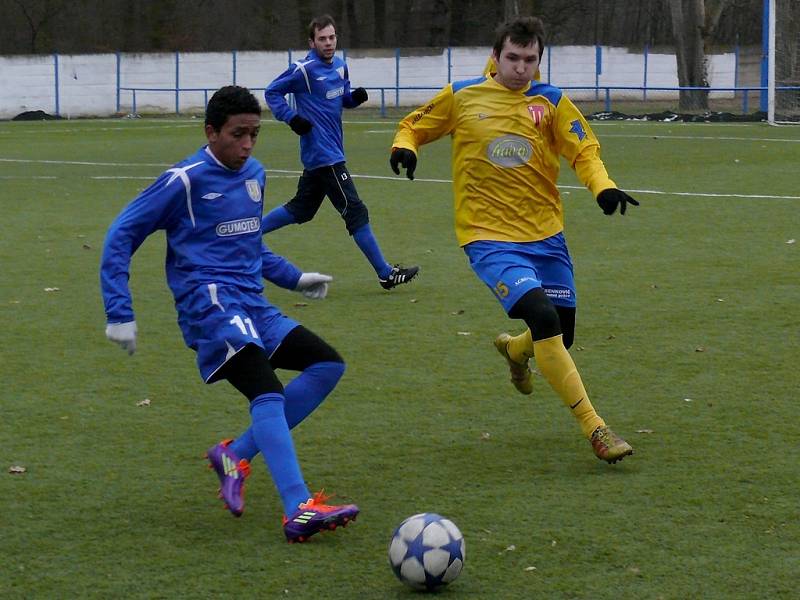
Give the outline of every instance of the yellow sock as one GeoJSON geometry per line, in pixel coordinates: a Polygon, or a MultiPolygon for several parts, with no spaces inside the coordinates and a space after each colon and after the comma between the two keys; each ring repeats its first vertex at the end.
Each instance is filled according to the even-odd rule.
{"type": "Polygon", "coordinates": [[[512,337],[508,344],[507,349],[509,357],[516,362],[523,363],[534,356],[534,349],[531,330],[527,329],[525,332],[517,336],[512,337]]]}
{"type": "Polygon", "coordinates": [[[574,362],[563,343],[562,334],[553,337],[533,342],[536,363],[540,371],[560,397],[578,421],[585,437],[589,438],[597,427],[605,425],[604,421],[599,417],[591,403],[574,362]]]}

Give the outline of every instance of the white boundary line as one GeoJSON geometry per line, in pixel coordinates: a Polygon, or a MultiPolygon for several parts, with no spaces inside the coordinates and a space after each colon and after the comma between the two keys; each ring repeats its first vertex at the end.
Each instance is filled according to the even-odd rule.
{"type": "MultiPolygon", "coordinates": [[[[707,192],[690,192],[638,189],[625,189],[632,194],[658,195],[691,197],[731,198],[754,199],[800,200],[800,196],[790,195],[750,194],[707,192]]],[[[0,163],[25,163],[112,167],[127,167],[131,168],[146,167],[155,167],[166,168],[172,165],[157,163],[138,163],[134,164],[126,163],[75,161],[64,161],[37,159],[26,159],[0,158],[0,163]]],[[[292,178],[300,175],[302,171],[294,170],[270,169],[266,172],[270,178],[292,178]]],[[[353,178],[376,180],[406,181],[406,177],[398,176],[361,175],[350,173],[353,178]]],[[[133,179],[146,179],[153,180],[158,176],[103,176],[97,175],[88,177],[94,180],[133,179]]],[[[452,184],[451,179],[415,178],[416,182],[452,184]]],[[[574,190],[584,190],[584,186],[559,185],[559,189],[574,190]]],[[[41,176],[31,176],[30,179],[41,178],[41,176]]],[[[12,176],[16,178],[25,178],[21,176],[12,176]]]]}

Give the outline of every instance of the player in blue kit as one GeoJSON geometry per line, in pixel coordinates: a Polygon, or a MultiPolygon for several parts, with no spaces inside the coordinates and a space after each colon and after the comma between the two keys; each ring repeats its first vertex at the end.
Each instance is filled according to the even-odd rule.
{"type": "Polygon", "coordinates": [[[234,516],[243,514],[243,484],[250,471],[249,462],[260,451],[284,505],[284,532],[289,542],[301,542],[322,529],[333,529],[354,519],[360,510],[354,505],[331,506],[321,493],[311,497],[298,464],[290,430],[312,412],[332,390],[345,370],[344,361],[332,346],[272,306],[263,295],[262,276],[282,287],[297,290],[311,297],[325,297],[329,276],[302,272],[284,258],[271,253],[261,241],[261,222],[266,175],[263,166],[251,156],[259,132],[261,110],[257,99],[245,88],[227,85],[213,95],[206,110],[205,131],[209,144],[165,172],[125,208],[108,229],[99,275],[107,319],[106,336],[131,354],[135,351],[137,330],[128,283],[131,257],[149,234],[161,229],[167,233],[166,277],[174,298],[184,342],[197,353],[198,368],[206,384],[225,379],[250,400],[251,427],[234,441],[227,440],[209,449],[208,458],[219,476],[221,496],[234,516]],[[284,388],[274,372],[277,367],[301,372],[284,388]]]}
{"type": "Polygon", "coordinates": [[[404,267],[389,264],[385,259],[370,226],[367,207],[360,199],[345,162],[343,143],[342,118],[343,108],[354,108],[369,99],[365,88],[357,88],[351,91],[347,64],[335,55],[337,40],[335,22],[328,14],[312,19],[309,28],[309,54],[301,61],[297,61],[267,86],[265,93],[266,101],[275,118],[288,123],[291,128],[300,138],[301,159],[304,166],[295,197],[287,203],[272,210],[262,219],[263,231],[266,233],[290,224],[308,222],[315,216],[326,195],[344,220],[347,230],[378,276],[380,285],[387,290],[411,281],[419,271],[419,266],[404,267]],[[285,97],[288,93],[293,93],[297,108],[292,110],[285,97]]]}

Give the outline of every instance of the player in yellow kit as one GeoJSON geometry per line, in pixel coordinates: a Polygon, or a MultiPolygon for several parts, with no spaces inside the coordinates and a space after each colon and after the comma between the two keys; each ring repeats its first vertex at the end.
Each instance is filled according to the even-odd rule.
{"type": "Polygon", "coordinates": [[[629,444],[613,432],[595,411],[568,350],[574,338],[576,297],[572,263],[563,233],[563,207],[556,184],[562,155],[608,216],[638,202],[619,189],[609,177],[600,158],[599,143],[578,109],[558,88],[538,82],[538,69],[544,46],[544,27],[538,18],[522,17],[499,26],[492,52],[493,65],[479,78],[449,84],[428,103],[403,118],[394,139],[390,163],[396,174],[402,166],[413,180],[419,146],[451,134],[456,236],[477,276],[491,289],[511,318],[524,320],[529,329],[517,336],[501,333],[494,344],[510,366],[512,384],[523,394],[533,392],[529,359],[534,358],[538,368],[575,417],[598,458],[613,463],[634,452],[629,444]]]}

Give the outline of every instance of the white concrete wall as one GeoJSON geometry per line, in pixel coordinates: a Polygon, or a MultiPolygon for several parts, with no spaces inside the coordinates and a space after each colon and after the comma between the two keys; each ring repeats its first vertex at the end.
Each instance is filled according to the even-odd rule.
{"type": "MultiPolygon", "coordinates": [[[[56,92],[56,56],[0,57],[0,118],[10,118],[26,110],[39,110],[68,117],[113,115],[116,111],[118,82],[120,89],[120,113],[133,111],[133,92],[123,88],[136,88],[136,112],[174,113],[176,108],[176,54],[119,54],[119,83],[116,54],[58,56],[58,96],[56,92]],[[162,91],[146,91],[141,88],[154,88],[162,91]]],[[[444,50],[425,55],[401,55],[399,69],[393,50],[351,51],[347,56],[352,84],[368,88],[383,88],[386,105],[415,106],[424,102],[448,81],[448,51],[444,50]],[[415,90],[394,90],[399,79],[399,88],[424,88],[415,90]]],[[[179,88],[178,109],[182,112],[201,112],[207,98],[217,88],[234,82],[234,52],[221,53],[182,53],[177,55],[179,88]]],[[[542,80],[561,87],[593,87],[595,83],[595,46],[564,46],[549,48],[543,59],[542,80]]],[[[249,87],[262,99],[264,86],[287,67],[290,61],[302,59],[307,52],[304,48],[287,52],[235,52],[235,83],[249,87]]],[[[644,56],[622,48],[603,47],[602,52],[602,73],[597,81],[600,86],[642,86],[644,82],[644,56]]],[[[488,47],[452,48],[450,56],[450,78],[453,82],[481,75],[490,51],[488,47]]],[[[648,54],[647,85],[657,87],[676,87],[678,83],[674,54],[648,54]]],[[[734,83],[735,56],[730,53],[709,56],[709,78],[712,87],[732,87],[734,83]]],[[[570,90],[568,95],[577,99],[595,97],[595,91],[570,90]]],[[[612,92],[612,99],[642,96],[642,91],[621,92],[612,92]]],[[[381,91],[371,89],[369,105],[380,106],[381,91]]],[[[648,97],[677,97],[677,92],[648,92],[648,97]]],[[[734,94],[719,92],[716,96],[730,96],[734,94]]]]}

